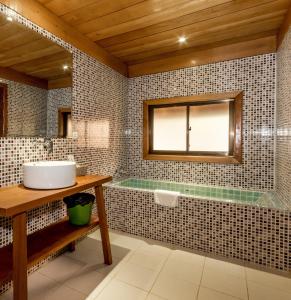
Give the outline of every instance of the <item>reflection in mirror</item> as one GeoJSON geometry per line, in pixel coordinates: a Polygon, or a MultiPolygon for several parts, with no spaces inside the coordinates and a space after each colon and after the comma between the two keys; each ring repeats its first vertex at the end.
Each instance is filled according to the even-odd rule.
{"type": "Polygon", "coordinates": [[[70,52],[34,31],[17,22],[16,20],[7,19],[7,16],[0,14],[0,137],[27,136],[71,137],[72,130],[71,115],[71,109],[72,67],[72,56],[70,52]]]}

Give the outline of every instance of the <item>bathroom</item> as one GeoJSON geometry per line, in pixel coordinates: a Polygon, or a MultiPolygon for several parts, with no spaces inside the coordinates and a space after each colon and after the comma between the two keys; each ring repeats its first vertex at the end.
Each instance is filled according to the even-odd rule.
{"type": "MultiPolygon", "coordinates": [[[[239,299],[262,300],[291,299],[291,160],[290,134],[291,116],[290,60],[291,56],[291,0],[255,1],[206,0],[192,1],[179,0],[165,1],[116,0],[112,1],[37,0],[0,0],[0,88],[7,85],[8,119],[4,127],[4,110],[1,102],[0,175],[0,299],[31,300],[36,299],[143,300],[235,300],[239,299]],[[18,223],[13,218],[20,215],[8,211],[5,196],[9,188],[21,184],[24,179],[24,164],[42,161],[74,161],[86,175],[78,177],[81,181],[88,176],[100,176],[102,183],[96,187],[93,183],[83,189],[101,199],[105,205],[97,208],[106,222],[87,230],[78,227],[78,236],[28,265],[28,274],[14,271],[23,263],[23,254],[14,256],[13,267],[5,280],[6,259],[2,254],[14,243],[24,242],[14,232],[18,223]],[[209,126],[203,123],[189,125],[194,106],[185,105],[196,101],[202,107],[227,103],[227,121],[233,125],[224,143],[232,154],[192,153],[153,151],[155,142],[163,141],[176,146],[179,142],[188,146],[195,132],[211,147],[223,128],[223,118],[209,126]],[[154,110],[167,109],[187,110],[187,133],[179,130],[174,116],[158,139],[153,136],[154,110]],[[58,78],[46,70],[50,60],[36,58],[43,52],[45,57],[51,55],[59,65],[58,78]],[[25,65],[25,57],[31,55],[35,64],[25,65]],[[14,73],[7,73],[7,66],[14,67],[14,73]],[[35,41],[33,49],[24,46],[35,41]],[[24,102],[11,105],[11,99],[24,102]],[[27,68],[26,76],[17,74],[27,68]],[[109,239],[107,235],[106,219],[109,227],[109,239]],[[204,140],[205,132],[212,136],[204,140]],[[34,79],[41,73],[43,78],[34,79]]],[[[32,235],[64,219],[68,212],[61,196],[59,201],[40,202],[27,208],[27,234],[32,235]]],[[[26,226],[18,226],[19,232],[26,234],[26,226]]]]}

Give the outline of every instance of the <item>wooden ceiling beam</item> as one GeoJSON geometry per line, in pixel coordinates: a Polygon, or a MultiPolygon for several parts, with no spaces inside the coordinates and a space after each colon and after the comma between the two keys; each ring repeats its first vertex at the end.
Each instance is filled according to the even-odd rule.
{"type": "Polygon", "coordinates": [[[277,35],[277,48],[278,50],[283,41],[285,36],[290,28],[291,24],[291,4],[290,6],[283,22],[281,26],[277,35]]]}
{"type": "Polygon", "coordinates": [[[48,89],[48,81],[44,79],[42,79],[24,74],[24,73],[19,72],[9,68],[1,67],[0,68],[0,78],[13,81],[20,83],[25,84],[36,87],[44,89],[48,89]]]}
{"type": "Polygon", "coordinates": [[[58,37],[74,46],[84,52],[95,58],[99,61],[115,70],[123,75],[127,75],[127,68],[125,64],[120,60],[112,55],[107,51],[92,41],[77,30],[72,27],[65,22],[60,18],[54,14],[40,3],[34,0],[0,0],[0,4],[1,3],[9,7],[21,15],[58,37]]]}
{"type": "Polygon", "coordinates": [[[275,52],[276,50],[276,36],[272,36],[254,40],[242,42],[225,46],[202,50],[197,51],[193,50],[193,52],[184,55],[180,55],[163,59],[132,65],[129,66],[129,77],[135,77],[150,74],[169,71],[184,68],[219,62],[251,56],[275,52]]]}

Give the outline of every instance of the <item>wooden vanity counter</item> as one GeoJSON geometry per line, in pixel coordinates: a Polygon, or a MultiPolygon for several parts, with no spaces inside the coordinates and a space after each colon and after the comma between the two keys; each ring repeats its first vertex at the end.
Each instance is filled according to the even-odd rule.
{"type": "Polygon", "coordinates": [[[61,249],[68,246],[73,250],[75,241],[98,225],[100,228],[103,249],[104,261],[107,265],[112,263],[112,259],[104,201],[102,184],[113,180],[110,176],[89,175],[77,177],[75,186],[62,189],[48,190],[35,190],[26,188],[22,185],[0,188],[0,216],[8,217],[12,217],[13,235],[13,243],[6,246],[0,249],[0,284],[12,279],[14,300],[27,300],[27,269],[48,256],[61,249]],[[98,216],[93,216],[90,223],[85,226],[74,226],[69,223],[67,218],[44,228],[27,236],[27,212],[32,209],[61,199],[67,196],[89,189],[90,187],[95,189],[98,216]]]}

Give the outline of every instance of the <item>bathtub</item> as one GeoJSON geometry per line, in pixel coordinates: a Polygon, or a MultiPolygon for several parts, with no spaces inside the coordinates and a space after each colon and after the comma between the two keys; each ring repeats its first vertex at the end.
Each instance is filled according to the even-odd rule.
{"type": "Polygon", "coordinates": [[[230,188],[209,186],[193,184],[188,184],[144,179],[126,178],[110,184],[110,186],[129,189],[147,191],[153,192],[155,189],[180,192],[180,195],[189,197],[234,203],[239,203],[247,205],[252,205],[262,207],[284,209],[283,203],[279,201],[272,192],[263,192],[246,190],[230,188]]]}
{"type": "Polygon", "coordinates": [[[291,239],[288,227],[291,222],[291,212],[283,209],[271,193],[216,187],[158,181],[131,178],[127,178],[109,184],[104,187],[104,193],[109,225],[110,228],[183,247],[220,257],[224,257],[284,271],[291,271],[290,252],[290,245],[291,239]],[[157,205],[154,201],[154,189],[161,189],[175,191],[179,191],[178,207],[172,208],[157,205]]]}

